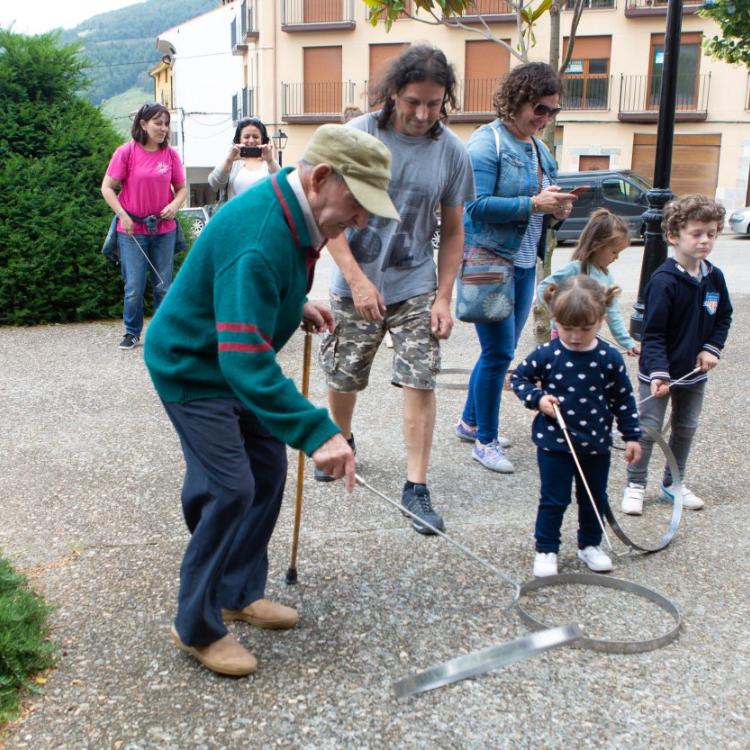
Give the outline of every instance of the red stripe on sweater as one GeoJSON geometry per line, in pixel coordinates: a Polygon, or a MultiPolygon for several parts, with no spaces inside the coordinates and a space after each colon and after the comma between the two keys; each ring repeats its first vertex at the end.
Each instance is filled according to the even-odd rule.
{"type": "Polygon", "coordinates": [[[260,331],[256,325],[252,324],[248,324],[227,322],[218,322],[216,326],[218,331],[240,332],[249,333],[257,333],[266,341],[270,343],[272,338],[260,331]]]}
{"type": "Polygon", "coordinates": [[[218,345],[219,351],[255,352],[260,352],[271,351],[272,347],[268,343],[252,344],[246,344],[234,342],[223,342],[218,345]]]}

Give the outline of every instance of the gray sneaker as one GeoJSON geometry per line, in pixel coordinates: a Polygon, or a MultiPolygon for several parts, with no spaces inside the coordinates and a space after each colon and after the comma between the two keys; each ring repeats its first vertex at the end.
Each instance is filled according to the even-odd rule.
{"type": "MultiPolygon", "coordinates": [[[[321,482],[330,482],[334,481],[334,477],[325,473],[324,471],[316,467],[315,466],[314,473],[314,480],[321,482]]],[[[347,438],[347,442],[355,455],[356,455],[356,448],[353,433],[348,440],[347,438]]]]}
{"type": "MultiPolygon", "coordinates": [[[[442,517],[433,509],[429,491],[425,485],[421,484],[417,484],[410,488],[404,488],[402,495],[402,506],[413,513],[421,519],[440,531],[444,531],[445,527],[442,517]]],[[[420,534],[429,535],[434,535],[435,532],[419,520],[412,517],[411,519],[413,528],[420,534]]]]}
{"type": "Polygon", "coordinates": [[[477,441],[472,451],[472,458],[491,471],[502,473],[514,473],[514,466],[507,457],[503,449],[499,444],[497,440],[485,445],[477,441]]]}

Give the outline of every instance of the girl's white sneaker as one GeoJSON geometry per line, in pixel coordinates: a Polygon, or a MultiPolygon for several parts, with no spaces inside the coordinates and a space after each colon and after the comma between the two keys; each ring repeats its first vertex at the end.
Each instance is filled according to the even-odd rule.
{"type": "Polygon", "coordinates": [[[557,554],[552,552],[548,553],[541,552],[537,552],[535,558],[533,569],[533,573],[535,577],[546,577],[556,575],[558,574],[557,554]]]}
{"type": "Polygon", "coordinates": [[[577,554],[578,558],[586,564],[589,569],[595,572],[608,572],[612,570],[613,566],[611,558],[598,546],[588,546],[583,549],[579,549],[577,554]]]}

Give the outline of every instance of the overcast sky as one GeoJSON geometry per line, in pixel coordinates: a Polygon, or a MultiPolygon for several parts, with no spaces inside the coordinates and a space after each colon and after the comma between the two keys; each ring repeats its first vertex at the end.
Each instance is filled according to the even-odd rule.
{"type": "Polygon", "coordinates": [[[130,5],[137,4],[137,0],[0,0],[0,27],[7,28],[12,24],[15,32],[27,34],[39,34],[58,27],[72,28],[91,16],[130,5]]]}

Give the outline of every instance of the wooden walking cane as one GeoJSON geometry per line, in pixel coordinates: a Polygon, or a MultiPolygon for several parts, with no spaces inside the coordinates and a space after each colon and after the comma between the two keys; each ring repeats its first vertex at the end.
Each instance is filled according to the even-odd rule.
{"type": "MultiPolygon", "coordinates": [[[[298,455],[296,490],[296,498],[292,545],[290,564],[286,574],[286,583],[289,585],[297,583],[297,571],[296,567],[301,519],[304,475],[305,459],[304,451],[299,450],[298,455]]],[[[308,397],[311,357],[312,334],[309,332],[305,332],[301,391],[304,396],[308,397]]]]}

